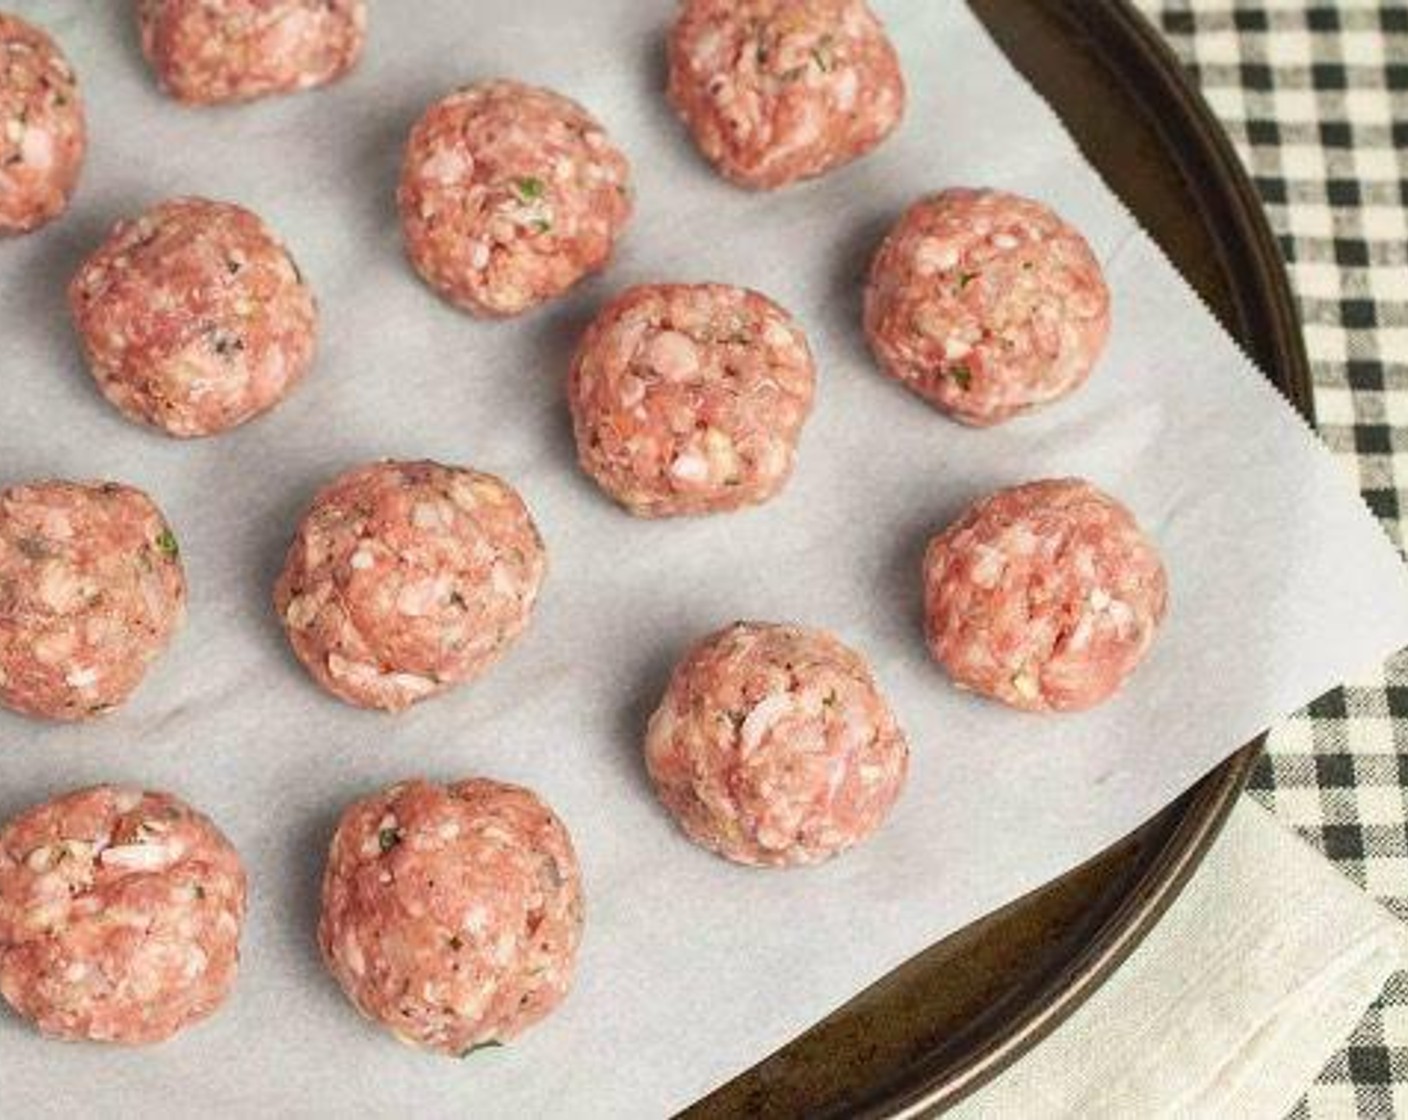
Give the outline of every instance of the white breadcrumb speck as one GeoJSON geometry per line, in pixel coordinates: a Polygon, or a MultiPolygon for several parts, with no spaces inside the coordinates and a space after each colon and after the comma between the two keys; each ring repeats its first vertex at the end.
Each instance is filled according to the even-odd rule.
{"type": "Polygon", "coordinates": [[[786,715],[792,707],[792,697],[785,693],[775,693],[766,697],[756,705],[744,720],[740,734],[740,742],[745,753],[750,753],[758,747],[773,725],[786,715]]]}
{"type": "Polygon", "coordinates": [[[1017,693],[1027,699],[1035,699],[1039,694],[1038,683],[1034,674],[1026,668],[1013,675],[1011,680],[1012,686],[1017,693]]]}
{"type": "Polygon", "coordinates": [[[670,467],[670,474],[681,481],[690,482],[706,482],[709,476],[708,464],[701,456],[692,452],[688,452],[677,457],[670,467]]]}
{"type": "Polygon", "coordinates": [[[105,866],[114,866],[137,871],[155,871],[164,869],[174,861],[174,854],[167,846],[156,844],[134,844],[116,846],[105,849],[98,857],[105,866]]]}

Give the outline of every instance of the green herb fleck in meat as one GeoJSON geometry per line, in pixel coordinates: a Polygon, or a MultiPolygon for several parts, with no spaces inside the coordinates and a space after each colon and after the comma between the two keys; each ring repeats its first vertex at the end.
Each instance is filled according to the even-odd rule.
{"type": "Polygon", "coordinates": [[[381,852],[386,853],[390,851],[400,843],[402,839],[400,831],[395,828],[384,828],[380,830],[378,839],[381,852]]]}
{"type": "Polygon", "coordinates": [[[823,73],[830,73],[835,69],[836,61],[834,50],[834,37],[830,35],[824,35],[810,52],[813,60],[823,73]]]}
{"type": "Polygon", "coordinates": [[[972,377],[971,370],[965,365],[951,365],[945,371],[946,375],[952,379],[962,391],[966,391],[971,387],[972,377]]]}
{"type": "Polygon", "coordinates": [[[544,182],[539,178],[529,176],[516,178],[513,183],[514,191],[523,202],[530,202],[540,199],[544,196],[546,189],[544,182]]]}
{"type": "Polygon", "coordinates": [[[496,1040],[489,1040],[470,1047],[458,1056],[462,1059],[467,1058],[479,1051],[487,1049],[501,1047],[503,1043],[496,1040]]]}
{"type": "Polygon", "coordinates": [[[180,551],[178,542],[173,532],[169,529],[164,529],[156,538],[154,543],[159,550],[168,557],[173,559],[178,556],[180,551]]]}
{"type": "Polygon", "coordinates": [[[771,56],[771,49],[766,37],[766,29],[762,21],[753,19],[748,22],[747,34],[754,42],[754,54],[756,63],[760,68],[766,66],[771,56]]]}

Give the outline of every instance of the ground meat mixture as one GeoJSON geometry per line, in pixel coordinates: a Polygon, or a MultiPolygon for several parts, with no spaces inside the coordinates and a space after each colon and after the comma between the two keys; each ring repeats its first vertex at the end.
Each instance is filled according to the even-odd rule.
{"type": "Polygon", "coordinates": [[[246,909],[247,880],[237,852],[209,820],[169,794],[104,786],[73,793],[30,809],[0,830],[0,996],[46,1035],[63,1040],[90,1040],[131,1045],[157,1042],[212,1014],[228,996],[237,975],[239,938],[246,909]]]}
{"type": "Polygon", "coordinates": [[[358,1010],[409,1044],[457,1056],[511,1039],[558,1007],[571,985],[584,917],[581,876],[568,832],[549,807],[525,788],[474,778],[445,787],[421,781],[406,782],[351,806],[343,816],[332,844],[324,880],[319,940],[328,966],[358,1010]]]}
{"type": "Polygon", "coordinates": [[[952,189],[922,199],[910,207],[886,239],[875,258],[865,296],[865,330],[883,370],[957,420],[976,426],[992,425],[1071,393],[1086,380],[1105,345],[1110,325],[1110,296],[1099,264],[1081,234],[1040,203],[997,191],[952,189]]]}
{"type": "Polygon", "coordinates": [[[139,684],[151,663],[166,647],[185,616],[186,586],[176,538],[162,514],[144,493],[120,484],[44,481],[0,490],[0,705],[31,717],[78,721],[106,712],[124,702],[139,684]]]}
{"type": "Polygon", "coordinates": [[[597,122],[582,106],[553,92],[510,81],[492,81],[459,90],[431,106],[414,127],[405,154],[398,198],[409,259],[425,281],[457,306],[484,316],[514,316],[561,294],[582,278],[604,268],[631,212],[628,162],[597,122]]]}
{"type": "Polygon", "coordinates": [[[128,417],[182,438],[213,435],[243,423],[279,404],[310,368],[315,353],[317,314],[315,299],[284,245],[256,215],[234,204],[190,198],[165,202],[135,220],[120,222],[100,248],[85,262],[69,287],[70,308],[93,374],[106,398],[128,417]]]}
{"type": "Polygon", "coordinates": [[[686,0],[668,42],[669,98],[705,157],[727,178],[749,188],[774,188],[823,173],[870,152],[896,128],[904,112],[905,92],[898,58],[882,26],[863,0],[686,0]]]}
{"type": "Polygon", "coordinates": [[[322,686],[344,701],[362,707],[397,711],[478,675],[498,658],[527,625],[546,569],[545,549],[529,512],[514,488],[492,475],[430,462],[382,462],[352,469],[320,491],[300,526],[275,589],[275,605],[298,657],[322,686]]]}
{"type": "Polygon", "coordinates": [[[806,338],[786,311],[754,291],[716,284],[635,286],[608,304],[588,330],[577,351],[569,379],[569,398],[581,465],[609,495],[633,513],[648,517],[725,511],[766,500],[781,488],[791,473],[801,429],[812,407],[816,375],[806,338]]]}
{"type": "Polygon", "coordinates": [[[86,148],[85,118],[74,72],[53,40],[40,29],[0,11],[0,235],[24,233],[40,227],[64,212],[77,183],[86,148]]]}
{"type": "Polygon", "coordinates": [[[1147,653],[1167,607],[1167,579],[1157,551],[1126,508],[1079,478],[1036,482],[1000,491],[977,503],[929,544],[924,566],[926,632],[930,650],[958,685],[1032,712],[1089,709],[1114,694],[1147,653]]]}
{"type": "Polygon", "coordinates": [[[176,99],[193,104],[212,104],[237,101],[320,86],[338,79],[358,61],[366,37],[366,0],[139,0],[137,10],[142,47],[163,89],[176,99]]]}
{"type": "Polygon", "coordinates": [[[784,625],[738,622],[704,639],[681,661],[649,725],[645,748],[647,767],[661,800],[694,842],[743,864],[777,866],[812,864],[828,859],[870,835],[881,825],[898,796],[907,773],[908,746],[864,659],[829,634],[784,625]]]}

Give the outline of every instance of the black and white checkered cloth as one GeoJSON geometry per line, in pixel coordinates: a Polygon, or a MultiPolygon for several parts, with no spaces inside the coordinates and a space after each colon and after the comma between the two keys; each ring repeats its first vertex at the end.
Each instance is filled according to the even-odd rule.
{"type": "MultiPolygon", "coordinates": [[[[1189,69],[1251,170],[1280,240],[1299,303],[1313,372],[1320,433],[1347,470],[1354,472],[1366,501],[1400,548],[1408,541],[1408,0],[1137,0],[1189,69]]],[[[1408,659],[1406,653],[1348,683],[1275,729],[1248,793],[1321,849],[1338,867],[1401,918],[1408,922],[1408,659]]],[[[1295,1119],[1408,1116],[1408,973],[1399,973],[1291,1115],[1295,1119]]]]}

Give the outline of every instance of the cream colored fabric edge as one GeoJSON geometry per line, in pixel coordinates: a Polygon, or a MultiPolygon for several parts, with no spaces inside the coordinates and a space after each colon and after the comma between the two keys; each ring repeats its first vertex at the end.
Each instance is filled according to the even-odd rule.
{"type": "Polygon", "coordinates": [[[1408,965],[1408,930],[1255,803],[1243,798],[1205,864],[1161,923],[1111,980],[1034,1052],[950,1114],[962,1118],[1121,1118],[1134,1116],[1280,1118],[1294,1105],[1394,970],[1408,965]]]}

